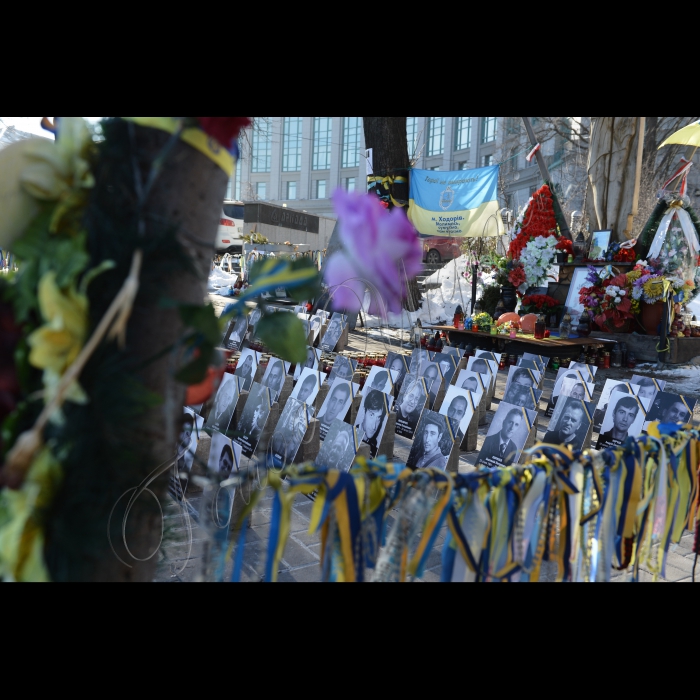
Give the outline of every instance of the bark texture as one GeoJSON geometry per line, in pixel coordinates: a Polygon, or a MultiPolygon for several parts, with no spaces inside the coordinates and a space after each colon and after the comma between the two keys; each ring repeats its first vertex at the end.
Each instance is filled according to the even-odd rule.
{"type": "Polygon", "coordinates": [[[588,168],[590,192],[587,202],[588,215],[595,230],[613,229],[614,240],[622,241],[626,240],[623,232],[627,225],[627,216],[632,212],[637,156],[637,146],[639,123],[637,117],[593,117],[592,121],[588,168]]]}

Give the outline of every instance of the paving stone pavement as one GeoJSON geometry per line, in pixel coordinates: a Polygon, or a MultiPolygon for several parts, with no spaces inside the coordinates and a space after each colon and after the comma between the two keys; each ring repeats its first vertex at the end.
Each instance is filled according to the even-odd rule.
{"type": "MultiPolygon", "coordinates": [[[[156,582],[195,582],[201,574],[202,549],[206,539],[196,522],[191,522],[191,532],[178,504],[172,502],[165,507],[166,535],[160,550],[156,582]]],[[[320,580],[320,535],[308,535],[312,501],[300,494],[293,503],[290,537],[280,564],[278,582],[316,582],[320,580]]],[[[262,498],[251,519],[251,526],[247,532],[241,581],[258,582],[263,580],[266,557],[266,547],[272,511],[272,496],[268,491],[262,498]]],[[[665,582],[691,582],[695,555],[692,551],[695,536],[688,532],[677,547],[669,554],[665,582]]],[[[472,471],[499,401],[497,397],[487,415],[487,425],[480,428],[477,451],[460,454],[459,472],[464,474],[472,471]]],[[[439,535],[423,576],[418,582],[436,582],[440,581],[442,548],[445,540],[446,527],[439,535]]],[[[351,336],[349,351],[386,352],[386,344],[378,342],[361,331],[355,331],[351,336]]],[[[549,425],[544,410],[554,385],[556,373],[546,370],[538,430],[538,439],[543,439],[549,425]]],[[[405,462],[411,449],[411,441],[396,436],[394,461],[405,462]]],[[[596,380],[596,391],[600,392],[607,377],[631,377],[633,371],[599,370],[596,380]]],[[[544,564],[542,581],[554,581],[556,574],[554,565],[544,564]]],[[[507,372],[499,372],[495,397],[503,396],[507,372]]],[[[187,497],[191,505],[198,510],[201,496],[195,493],[187,497]]],[[[625,582],[629,575],[622,571],[611,578],[615,582],[625,582]]],[[[651,572],[642,570],[641,581],[645,582],[653,580],[651,572]]],[[[225,570],[225,580],[230,579],[231,569],[230,563],[225,570]]],[[[695,419],[697,424],[699,415],[696,409],[695,419]]]]}

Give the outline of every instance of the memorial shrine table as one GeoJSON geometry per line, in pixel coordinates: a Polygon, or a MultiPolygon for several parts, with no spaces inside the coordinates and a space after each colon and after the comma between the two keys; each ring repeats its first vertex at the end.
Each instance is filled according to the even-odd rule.
{"type": "Polygon", "coordinates": [[[447,334],[452,344],[468,343],[477,340],[481,342],[492,341],[492,349],[499,351],[508,349],[506,345],[511,345],[511,350],[518,352],[518,345],[524,346],[519,350],[548,357],[577,357],[583,347],[598,348],[615,345],[618,341],[592,337],[586,337],[563,339],[552,337],[541,340],[536,339],[531,335],[518,335],[516,339],[512,339],[507,335],[493,335],[489,333],[462,330],[458,330],[451,326],[430,326],[423,329],[427,331],[439,331],[447,334]]]}

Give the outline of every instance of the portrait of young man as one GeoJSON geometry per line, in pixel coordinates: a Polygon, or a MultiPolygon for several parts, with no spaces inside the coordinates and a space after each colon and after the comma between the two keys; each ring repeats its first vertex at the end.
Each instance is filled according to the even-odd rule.
{"type": "Polygon", "coordinates": [[[282,360],[274,359],[270,359],[267,369],[263,377],[262,384],[271,390],[273,402],[277,401],[281,393],[284,382],[284,364],[282,360]]]}
{"type": "Polygon", "coordinates": [[[292,463],[306,434],[309,424],[309,418],[308,407],[303,403],[290,397],[286,404],[272,438],[271,445],[272,463],[276,468],[281,468],[292,463]]]}
{"type": "Polygon", "coordinates": [[[190,471],[193,463],[200,437],[204,424],[204,419],[195,413],[191,409],[185,408],[184,413],[182,427],[177,446],[177,467],[178,471],[190,471]]]}
{"type": "Polygon", "coordinates": [[[371,389],[363,398],[358,415],[358,420],[355,428],[363,433],[363,441],[370,446],[370,453],[373,458],[377,456],[388,418],[388,412],[394,399],[381,392],[371,389]]]}
{"type": "Polygon", "coordinates": [[[428,389],[429,396],[428,407],[432,409],[443,381],[440,369],[438,363],[428,362],[421,368],[421,376],[425,381],[426,388],[428,389]]]}
{"type": "Polygon", "coordinates": [[[327,434],[334,420],[344,421],[352,403],[354,394],[353,387],[356,393],[359,389],[359,385],[354,385],[347,381],[342,380],[338,380],[329,392],[324,402],[318,415],[320,435],[321,441],[325,440],[327,434]]]}
{"type": "Polygon", "coordinates": [[[420,378],[413,377],[409,377],[404,383],[397,402],[397,410],[396,433],[406,438],[413,439],[421,415],[427,404],[428,396],[424,381],[420,378]]]}
{"type": "Polygon", "coordinates": [[[568,446],[575,451],[583,450],[583,444],[590,427],[590,420],[587,415],[586,409],[582,401],[572,398],[567,398],[566,403],[555,428],[545,434],[544,442],[548,444],[568,446]]]}
{"type": "Polygon", "coordinates": [[[450,386],[440,409],[440,414],[447,416],[456,439],[461,442],[468,429],[475,410],[473,395],[468,391],[454,386],[450,386]]]}
{"type": "Polygon", "coordinates": [[[238,361],[234,375],[240,378],[239,386],[241,391],[249,391],[254,380],[258,365],[258,358],[254,350],[246,349],[242,353],[238,361]]]}
{"type": "Polygon", "coordinates": [[[228,373],[224,373],[221,382],[214,400],[214,404],[210,412],[204,428],[207,432],[216,431],[222,433],[226,433],[228,429],[234,413],[239,397],[239,379],[228,373]]]}
{"type": "Polygon", "coordinates": [[[407,466],[414,468],[423,469],[432,467],[445,470],[449,459],[449,450],[446,455],[443,450],[445,445],[453,447],[455,438],[450,426],[449,421],[446,417],[431,411],[426,411],[423,415],[417,430],[413,445],[407,461],[407,466]]]}
{"type": "Polygon", "coordinates": [[[332,387],[337,378],[346,381],[351,381],[353,377],[357,365],[357,361],[338,355],[335,360],[330,374],[326,383],[331,387],[332,387]]]}
{"type": "Polygon", "coordinates": [[[229,331],[228,336],[225,340],[225,348],[236,351],[239,350],[242,343],[245,338],[248,328],[248,316],[241,316],[231,321],[229,325],[229,331]]]}
{"type": "Polygon", "coordinates": [[[318,371],[310,369],[305,369],[292,392],[291,397],[310,406],[313,404],[320,389],[320,380],[318,371]]]}
{"type": "Polygon", "coordinates": [[[618,382],[608,379],[604,388],[593,418],[594,430],[601,432],[602,425],[608,410],[608,403],[617,401],[620,397],[619,394],[628,395],[632,395],[631,387],[626,383],[622,382],[618,382]]]}
{"type": "Polygon", "coordinates": [[[638,399],[633,396],[619,396],[620,391],[617,398],[614,391],[610,397],[610,401],[603,424],[603,429],[612,422],[612,427],[600,435],[596,449],[601,450],[607,448],[620,446],[630,437],[638,437],[641,432],[642,424],[638,419],[643,412],[638,399]],[[639,422],[639,428],[634,428],[639,422]]]}
{"type": "Polygon", "coordinates": [[[315,350],[313,347],[307,346],[307,356],[306,361],[302,364],[297,364],[294,373],[294,381],[298,380],[305,368],[317,370],[319,363],[320,350],[315,350]]]}
{"type": "Polygon", "coordinates": [[[691,422],[696,403],[693,399],[665,392],[660,392],[656,396],[651,408],[646,416],[645,429],[652,422],[659,422],[663,424],[674,424],[685,425],[691,422]]]}
{"type": "Polygon", "coordinates": [[[398,396],[402,387],[404,379],[408,372],[408,368],[405,356],[394,353],[389,353],[386,362],[386,367],[389,371],[398,373],[397,374],[394,384],[394,395],[398,396]]]}
{"type": "Polygon", "coordinates": [[[491,428],[479,455],[477,464],[483,464],[488,467],[511,466],[516,460],[525,445],[529,432],[530,426],[536,415],[535,411],[527,411],[521,408],[511,407],[507,404],[501,403],[492,423],[491,428]],[[526,424],[526,414],[530,424],[526,424]]]}
{"type": "Polygon", "coordinates": [[[266,423],[269,417],[272,403],[270,390],[261,384],[253,383],[247,401],[236,430],[235,441],[239,443],[243,449],[243,454],[247,457],[252,457],[256,450],[266,423]]]}
{"type": "Polygon", "coordinates": [[[538,410],[539,400],[543,392],[539,390],[532,389],[522,384],[513,382],[506,391],[504,397],[504,402],[515,406],[523,407],[532,410],[538,410]]]}

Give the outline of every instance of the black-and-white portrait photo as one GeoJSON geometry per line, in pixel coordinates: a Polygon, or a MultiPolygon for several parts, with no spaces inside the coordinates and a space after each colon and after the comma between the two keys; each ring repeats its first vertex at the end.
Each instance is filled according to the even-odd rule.
{"type": "Polygon", "coordinates": [[[278,400],[284,384],[285,372],[284,362],[276,358],[271,358],[268,365],[262,380],[262,384],[271,390],[273,403],[278,400]]]}
{"type": "Polygon", "coordinates": [[[492,380],[492,373],[489,361],[482,359],[478,359],[472,356],[468,361],[467,370],[477,373],[485,377],[484,384],[490,388],[492,380]]]}
{"type": "Polygon", "coordinates": [[[332,317],[328,326],[325,334],[321,342],[321,347],[324,352],[333,352],[337,346],[348,318],[336,313],[332,317]]]}
{"type": "Polygon", "coordinates": [[[409,373],[413,375],[418,375],[422,366],[431,360],[428,351],[423,348],[415,348],[412,353],[409,365],[409,373]]]}
{"type": "Polygon", "coordinates": [[[315,462],[318,467],[331,469],[345,472],[349,471],[353,464],[358,450],[361,437],[353,426],[336,419],[330,425],[315,462]]]}
{"type": "Polygon", "coordinates": [[[177,472],[189,472],[191,469],[204,425],[204,419],[200,416],[195,414],[193,410],[185,407],[182,425],[177,447],[177,472]]]}
{"type": "Polygon", "coordinates": [[[433,362],[439,364],[445,387],[449,386],[451,382],[458,365],[458,361],[451,355],[443,353],[436,353],[433,357],[433,362]]]}
{"type": "Polygon", "coordinates": [[[323,323],[323,319],[319,315],[315,315],[310,317],[309,327],[310,331],[313,335],[314,343],[318,337],[323,323]]]}
{"type": "Polygon", "coordinates": [[[397,397],[401,390],[404,379],[408,373],[408,364],[406,356],[395,352],[390,352],[387,356],[385,368],[398,374],[394,383],[394,396],[397,397]]]}
{"type": "Polygon", "coordinates": [[[227,349],[236,351],[240,350],[242,344],[245,338],[248,328],[248,316],[241,316],[231,320],[224,338],[224,345],[227,349]]]}
{"type": "Polygon", "coordinates": [[[540,374],[544,375],[545,370],[549,362],[549,358],[545,358],[541,356],[530,353],[524,353],[522,357],[523,360],[530,360],[534,361],[537,365],[539,369],[540,374]]]}
{"type": "Polygon", "coordinates": [[[549,425],[549,430],[545,435],[544,442],[548,444],[566,446],[570,447],[574,451],[581,451],[592,424],[592,410],[593,404],[586,405],[583,401],[563,396],[549,425]]]}
{"type": "Polygon", "coordinates": [[[363,433],[363,442],[370,445],[370,453],[373,458],[377,455],[388,420],[388,414],[393,404],[394,398],[375,390],[371,390],[363,394],[363,398],[359,409],[355,428],[363,433]]]}
{"type": "Polygon", "coordinates": [[[531,410],[539,410],[539,401],[544,391],[536,389],[529,388],[523,384],[514,381],[505,392],[503,400],[507,403],[531,410]]]}
{"type": "Polygon", "coordinates": [[[616,386],[610,394],[607,408],[596,447],[599,450],[617,447],[623,445],[629,437],[635,438],[641,436],[646,418],[646,412],[638,398],[633,395],[627,395],[616,390],[616,386]]]}
{"type": "Polygon", "coordinates": [[[409,439],[413,439],[420,417],[428,402],[428,392],[423,378],[407,375],[398,398],[396,410],[397,416],[395,433],[409,439]]]}
{"type": "Polygon", "coordinates": [[[290,397],[287,402],[272,437],[268,454],[268,465],[280,468],[292,464],[306,434],[311,417],[309,407],[304,403],[290,397]]]}
{"type": "Polygon", "coordinates": [[[338,379],[330,390],[318,414],[320,436],[321,440],[325,440],[326,435],[330,427],[334,420],[344,421],[350,409],[353,400],[359,391],[359,385],[343,380],[338,379]]]}
{"type": "Polygon", "coordinates": [[[540,377],[539,373],[531,369],[527,369],[522,367],[510,367],[508,377],[506,383],[505,391],[506,393],[512,384],[518,384],[524,387],[534,389],[538,388],[540,377]]]}
{"type": "Polygon", "coordinates": [[[475,405],[480,405],[484,393],[488,391],[489,386],[488,382],[488,378],[478,373],[468,370],[461,370],[457,378],[456,387],[472,392],[475,405]]]}
{"type": "Polygon", "coordinates": [[[400,373],[376,366],[373,366],[365,383],[365,391],[367,387],[392,395],[394,394],[394,384],[400,373]]]}
{"type": "Polygon", "coordinates": [[[295,368],[294,375],[295,381],[299,379],[303,370],[307,368],[317,370],[319,366],[320,359],[322,351],[309,346],[307,346],[306,361],[302,364],[297,364],[295,368]]]}
{"type": "Polygon", "coordinates": [[[568,370],[577,370],[583,373],[584,377],[587,377],[587,382],[594,382],[598,368],[597,366],[584,364],[585,363],[572,362],[569,366],[568,370]]]}
{"type": "Polygon", "coordinates": [[[291,397],[301,402],[310,406],[314,403],[319,392],[321,384],[321,376],[318,371],[311,369],[305,369],[297,382],[291,395],[291,397]]]}
{"type": "Polygon", "coordinates": [[[477,466],[482,465],[488,468],[493,468],[510,466],[517,462],[526,443],[537,414],[532,411],[501,402],[492,422],[477,461],[477,466]]]}
{"type": "Polygon", "coordinates": [[[252,457],[255,452],[270,414],[272,402],[270,389],[258,383],[253,383],[244,409],[237,427],[235,440],[243,449],[243,454],[247,457],[252,457]]]}
{"type": "Polygon", "coordinates": [[[477,351],[475,355],[476,359],[481,359],[496,363],[497,365],[500,361],[502,354],[498,353],[494,353],[489,351],[477,351]]]}
{"type": "Polygon", "coordinates": [[[459,388],[455,386],[449,386],[439,413],[448,417],[453,432],[456,438],[461,441],[466,434],[475,411],[478,411],[478,404],[474,404],[473,395],[467,390],[459,388]]]}
{"type": "Polygon", "coordinates": [[[521,359],[518,365],[520,368],[532,370],[537,375],[538,379],[541,378],[542,373],[539,364],[534,360],[529,360],[521,359]]]}
{"type": "Polygon", "coordinates": [[[250,329],[254,332],[255,328],[260,320],[262,316],[262,312],[259,308],[255,308],[251,313],[248,318],[248,325],[250,329]]]}
{"type": "Polygon", "coordinates": [[[231,475],[239,471],[240,467],[241,453],[241,446],[235,443],[224,435],[215,431],[212,434],[208,465],[209,472],[217,475],[219,482],[229,479],[231,475]]]}
{"type": "Polygon", "coordinates": [[[460,351],[457,347],[450,346],[443,347],[441,352],[444,354],[448,354],[452,356],[456,359],[457,363],[461,360],[465,352],[464,350],[460,351]]]}
{"type": "Polygon", "coordinates": [[[674,424],[685,425],[691,422],[697,401],[693,399],[669,393],[659,392],[655,397],[647,414],[644,429],[645,431],[651,422],[659,422],[663,424],[674,424]]]}
{"type": "Polygon", "coordinates": [[[206,432],[216,431],[226,433],[229,428],[240,394],[239,387],[240,383],[238,377],[225,372],[222,377],[221,382],[217,391],[212,408],[205,425],[206,432]]]}
{"type": "Polygon", "coordinates": [[[435,412],[426,410],[421,417],[407,462],[407,466],[419,469],[434,468],[446,470],[450,455],[456,439],[447,416],[441,415],[435,412]]]}
{"type": "Polygon", "coordinates": [[[347,381],[351,381],[354,375],[357,366],[357,362],[339,354],[335,359],[330,375],[328,377],[327,383],[331,388],[335,381],[339,379],[347,381]]]}
{"type": "Polygon", "coordinates": [[[593,394],[595,390],[595,385],[592,381],[588,382],[589,377],[588,373],[583,373],[579,370],[560,370],[557,377],[546,411],[546,416],[551,417],[557,405],[560,395],[571,398],[588,402],[593,401],[593,394]]]}
{"type": "Polygon", "coordinates": [[[611,379],[607,379],[605,384],[594,415],[593,423],[595,432],[600,433],[608,410],[609,404],[613,399],[618,399],[622,395],[635,396],[639,390],[639,386],[633,386],[629,383],[611,379]]]}
{"type": "Polygon", "coordinates": [[[432,410],[438,393],[443,383],[443,378],[439,364],[429,361],[421,367],[420,375],[424,380],[429,393],[429,398],[428,407],[432,410]]]}
{"type": "Polygon", "coordinates": [[[261,357],[259,353],[248,348],[243,350],[240,356],[234,373],[240,380],[240,391],[249,391],[253,383],[261,357]]]}
{"type": "Polygon", "coordinates": [[[634,375],[630,381],[630,385],[638,386],[638,397],[642,402],[646,410],[650,411],[654,403],[654,401],[658,393],[663,391],[666,385],[666,381],[634,375]]]}

